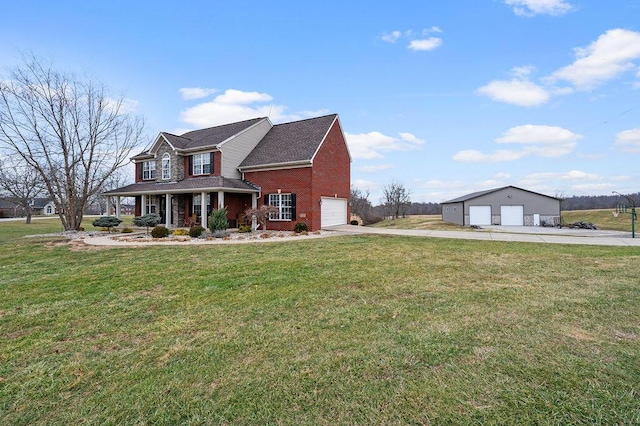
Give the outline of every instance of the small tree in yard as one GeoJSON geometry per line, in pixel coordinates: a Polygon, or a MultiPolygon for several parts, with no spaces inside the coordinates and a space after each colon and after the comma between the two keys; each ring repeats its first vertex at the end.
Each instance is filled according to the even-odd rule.
{"type": "Polygon", "coordinates": [[[157,214],[148,214],[138,217],[134,217],[133,224],[137,226],[146,227],[147,236],[149,233],[149,227],[154,227],[161,223],[162,223],[162,218],[157,214]]]}
{"type": "Polygon", "coordinates": [[[221,209],[213,210],[209,218],[209,223],[208,225],[211,231],[211,232],[215,233],[217,231],[226,231],[229,225],[227,217],[227,212],[225,208],[221,209]]]}
{"type": "Polygon", "coordinates": [[[244,214],[248,217],[255,217],[258,224],[262,226],[264,230],[267,230],[267,223],[272,213],[278,213],[278,208],[274,206],[268,205],[263,205],[258,208],[247,209],[244,214]]]}
{"type": "Polygon", "coordinates": [[[400,216],[406,214],[406,210],[411,205],[410,195],[410,191],[406,189],[402,183],[394,181],[383,189],[383,197],[382,202],[386,209],[387,213],[391,218],[396,219],[400,216]]]}
{"type": "Polygon", "coordinates": [[[122,220],[116,217],[112,216],[104,216],[99,218],[98,218],[93,221],[92,224],[95,227],[107,228],[108,232],[109,233],[110,233],[110,229],[119,225],[122,221],[122,220]]]}

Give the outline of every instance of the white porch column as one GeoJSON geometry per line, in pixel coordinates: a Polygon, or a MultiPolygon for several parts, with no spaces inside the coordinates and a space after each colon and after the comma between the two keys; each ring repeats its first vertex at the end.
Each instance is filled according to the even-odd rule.
{"type": "Polygon", "coordinates": [[[172,226],[171,219],[171,194],[167,193],[165,196],[165,225],[168,227],[172,226]]]}
{"type": "MultiPolygon", "coordinates": [[[[256,209],[257,207],[257,195],[256,193],[252,193],[252,205],[251,203],[252,209],[256,209]]],[[[251,227],[255,230],[257,227],[257,222],[256,217],[254,214],[251,219],[252,219],[251,227]]]]}
{"type": "Polygon", "coordinates": [[[106,198],[106,216],[111,216],[111,198],[112,197],[108,196],[106,198]]]}
{"type": "Polygon", "coordinates": [[[146,195],[142,194],[144,195],[141,195],[141,216],[144,216],[146,213],[146,195]]]}
{"type": "Polygon", "coordinates": [[[201,194],[201,226],[206,229],[208,229],[208,225],[207,198],[206,199],[207,193],[203,192],[201,194]]]}
{"type": "Polygon", "coordinates": [[[224,208],[225,205],[224,200],[224,191],[218,191],[218,204],[217,209],[221,209],[224,208]]]}
{"type": "Polygon", "coordinates": [[[120,218],[121,214],[121,208],[120,201],[121,203],[121,198],[120,196],[116,196],[116,211],[115,216],[118,218],[120,218]]]}

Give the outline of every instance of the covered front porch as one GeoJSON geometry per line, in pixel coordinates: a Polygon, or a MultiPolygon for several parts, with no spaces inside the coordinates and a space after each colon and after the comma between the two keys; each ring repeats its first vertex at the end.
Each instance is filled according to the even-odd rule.
{"type": "Polygon", "coordinates": [[[197,187],[197,183],[208,183],[208,180],[191,179],[173,183],[138,183],[103,193],[107,198],[107,215],[114,215],[120,217],[120,207],[121,199],[125,197],[133,197],[135,201],[134,216],[141,216],[147,214],[159,214],[164,220],[164,225],[171,228],[187,227],[197,224],[207,228],[209,216],[214,209],[226,209],[230,227],[237,227],[246,223],[244,212],[248,209],[257,207],[260,190],[246,182],[237,180],[231,182],[223,187],[197,187]]]}

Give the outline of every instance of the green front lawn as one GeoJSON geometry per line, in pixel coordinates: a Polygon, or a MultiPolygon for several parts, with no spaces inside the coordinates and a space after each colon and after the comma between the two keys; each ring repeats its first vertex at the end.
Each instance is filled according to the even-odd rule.
{"type": "Polygon", "coordinates": [[[56,240],[21,238],[24,234],[57,231],[55,222],[37,221],[32,225],[0,222],[0,424],[22,425],[77,424],[545,424],[637,424],[640,420],[640,252],[635,248],[549,245],[380,236],[346,236],[313,240],[225,246],[162,246],[100,249],[68,246],[56,240]]]}

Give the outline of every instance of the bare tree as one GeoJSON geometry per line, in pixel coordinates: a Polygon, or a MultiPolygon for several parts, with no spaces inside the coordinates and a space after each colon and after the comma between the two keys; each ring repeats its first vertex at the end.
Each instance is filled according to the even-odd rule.
{"type": "Polygon", "coordinates": [[[103,86],[87,79],[79,79],[59,72],[31,56],[23,64],[12,71],[7,79],[0,79],[0,149],[22,158],[28,167],[36,171],[42,179],[56,207],[65,230],[76,230],[80,228],[85,208],[90,197],[98,193],[114,171],[126,164],[132,149],[141,142],[144,125],[141,119],[127,112],[123,98],[111,98],[103,86]]]}
{"type": "Polygon", "coordinates": [[[376,222],[371,218],[373,217],[372,210],[372,205],[368,198],[370,194],[369,190],[364,191],[358,190],[355,186],[351,186],[350,190],[351,212],[353,215],[357,216],[362,220],[364,225],[370,224],[376,222]]]}
{"type": "Polygon", "coordinates": [[[411,203],[410,196],[410,191],[406,189],[402,183],[395,181],[393,181],[383,189],[383,195],[382,202],[386,210],[388,215],[394,219],[405,215],[407,210],[411,203]]]}
{"type": "Polygon", "coordinates": [[[45,187],[39,174],[33,169],[22,164],[18,161],[7,158],[4,162],[0,162],[0,189],[8,195],[15,203],[23,208],[25,212],[27,225],[31,223],[32,211],[32,203],[34,199],[45,192],[45,187]]]}

